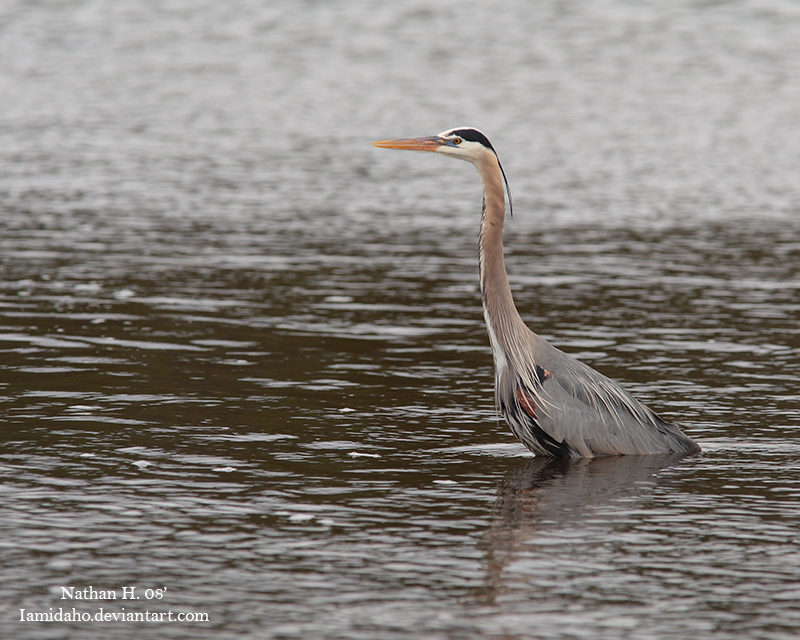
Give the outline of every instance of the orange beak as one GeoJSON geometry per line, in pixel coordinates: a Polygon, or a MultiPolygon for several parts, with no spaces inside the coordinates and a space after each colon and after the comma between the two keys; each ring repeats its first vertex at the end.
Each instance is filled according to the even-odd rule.
{"type": "Polygon", "coordinates": [[[379,141],[371,143],[374,147],[407,150],[424,152],[429,151],[434,151],[444,144],[443,140],[437,136],[425,137],[402,139],[379,141]]]}

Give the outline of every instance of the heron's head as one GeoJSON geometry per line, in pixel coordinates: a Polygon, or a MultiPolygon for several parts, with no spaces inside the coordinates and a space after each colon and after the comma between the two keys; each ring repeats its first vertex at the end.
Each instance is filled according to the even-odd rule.
{"type": "Polygon", "coordinates": [[[375,147],[426,152],[434,152],[471,162],[479,171],[482,175],[496,165],[502,175],[509,201],[509,206],[511,210],[511,195],[505,175],[496,152],[489,140],[480,130],[468,127],[460,127],[445,131],[435,136],[378,141],[372,143],[375,147]]]}
{"type": "Polygon", "coordinates": [[[372,143],[375,147],[426,152],[435,152],[452,157],[469,161],[477,165],[486,159],[487,151],[496,157],[496,153],[488,139],[480,130],[473,128],[461,127],[445,131],[435,136],[380,141],[372,143]]]}

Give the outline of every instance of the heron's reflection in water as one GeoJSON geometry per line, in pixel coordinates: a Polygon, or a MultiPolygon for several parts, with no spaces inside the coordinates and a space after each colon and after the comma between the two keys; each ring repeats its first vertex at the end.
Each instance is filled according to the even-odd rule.
{"type": "Polygon", "coordinates": [[[635,501],[638,496],[645,497],[664,471],[681,463],[687,454],[647,456],[625,456],[575,460],[539,457],[532,458],[508,473],[501,486],[493,509],[492,524],[485,538],[487,570],[484,597],[490,604],[515,581],[510,575],[509,566],[523,559],[531,560],[532,573],[536,573],[536,562],[551,563],[561,552],[564,562],[570,561],[565,547],[576,545],[585,549],[592,546],[593,530],[619,526],[619,518],[609,511],[619,501],[621,511],[627,497],[635,501]]]}

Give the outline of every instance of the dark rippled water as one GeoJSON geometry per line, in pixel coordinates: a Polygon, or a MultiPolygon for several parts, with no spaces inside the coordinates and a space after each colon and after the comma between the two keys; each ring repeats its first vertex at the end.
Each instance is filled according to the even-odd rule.
{"type": "Polygon", "coordinates": [[[794,638],[800,625],[800,199],[796,182],[800,154],[800,10],[789,2],[570,3],[368,2],[103,3],[73,1],[56,3],[7,2],[0,10],[0,633],[9,638],[592,638],[794,638]],[[534,458],[513,439],[493,408],[491,360],[477,290],[476,240],[481,192],[476,172],[465,163],[372,149],[369,140],[430,134],[464,123],[484,128],[500,153],[514,193],[515,213],[506,235],[508,269],[521,315],[538,333],[617,380],[701,443],[703,454],[685,459],[654,457],[567,462],[534,458]],[[193,614],[206,622],[25,622],[25,614],[76,611],[193,614]],[[117,600],[69,600],[61,588],[116,590],[117,600]],[[132,586],[139,600],[121,600],[132,586]]]}

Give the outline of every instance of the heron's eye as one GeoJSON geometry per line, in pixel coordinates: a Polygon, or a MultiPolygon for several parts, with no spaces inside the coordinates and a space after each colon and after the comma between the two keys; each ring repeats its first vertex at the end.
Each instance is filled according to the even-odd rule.
{"type": "Polygon", "coordinates": [[[454,138],[452,141],[454,145],[460,145],[462,141],[460,138],[454,138]]]}

